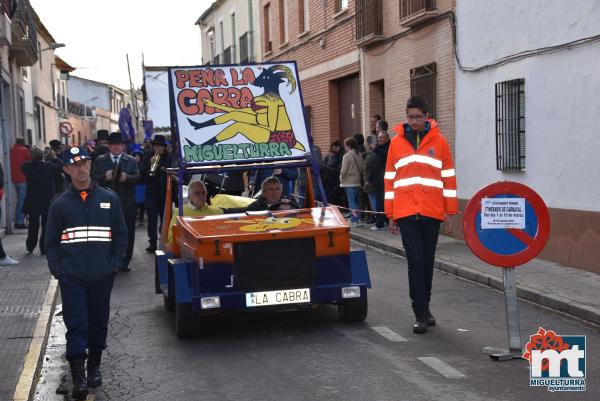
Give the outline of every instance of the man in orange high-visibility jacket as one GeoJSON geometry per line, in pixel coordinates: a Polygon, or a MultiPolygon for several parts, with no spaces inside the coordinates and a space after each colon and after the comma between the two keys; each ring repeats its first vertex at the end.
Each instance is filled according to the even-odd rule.
{"type": "Polygon", "coordinates": [[[456,214],[458,210],[456,179],[450,150],[434,119],[428,119],[428,106],[423,99],[411,96],[406,105],[407,122],[397,125],[394,129],[397,134],[391,141],[387,160],[385,176],[385,212],[390,221],[390,227],[393,233],[401,233],[403,245],[407,256],[410,296],[416,319],[413,329],[414,333],[421,334],[427,332],[427,326],[434,326],[436,322],[429,309],[431,294],[434,260],[440,227],[440,223],[446,219],[447,215],[456,214]]]}

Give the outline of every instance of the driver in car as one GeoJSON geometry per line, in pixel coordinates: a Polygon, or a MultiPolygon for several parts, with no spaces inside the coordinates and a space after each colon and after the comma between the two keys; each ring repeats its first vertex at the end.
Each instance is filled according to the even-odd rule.
{"type": "Polygon", "coordinates": [[[279,210],[296,209],[300,208],[294,198],[287,196],[283,196],[283,189],[281,183],[277,177],[272,176],[267,178],[263,181],[261,186],[262,192],[256,201],[248,206],[247,211],[262,211],[267,210],[274,211],[279,210]]]}

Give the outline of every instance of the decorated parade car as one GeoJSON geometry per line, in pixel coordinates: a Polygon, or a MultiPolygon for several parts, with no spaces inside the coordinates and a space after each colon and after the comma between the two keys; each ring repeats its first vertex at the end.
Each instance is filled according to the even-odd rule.
{"type": "Polygon", "coordinates": [[[350,250],[349,226],[337,207],[327,204],[317,165],[312,154],[312,141],[303,117],[303,104],[295,62],[231,66],[169,67],[169,77],[172,130],[179,154],[178,167],[169,171],[162,239],[166,238],[172,213],[177,215],[171,227],[172,239],[163,242],[155,255],[155,285],[157,294],[162,294],[166,310],[175,312],[176,332],[179,337],[195,336],[202,325],[202,315],[228,310],[236,311],[310,307],[315,304],[336,304],[341,319],[348,322],[365,320],[368,308],[367,296],[370,280],[364,250],[350,250]],[[276,206],[262,211],[248,211],[246,201],[235,205],[235,200],[222,195],[212,199],[213,206],[222,206],[223,214],[189,217],[184,215],[184,184],[190,176],[200,177],[213,173],[226,175],[234,172],[285,168],[306,169],[307,180],[306,193],[298,208],[279,210],[276,206]],[[171,186],[178,188],[178,206],[172,210],[171,186]],[[315,203],[315,190],[322,202],[315,203]]]}

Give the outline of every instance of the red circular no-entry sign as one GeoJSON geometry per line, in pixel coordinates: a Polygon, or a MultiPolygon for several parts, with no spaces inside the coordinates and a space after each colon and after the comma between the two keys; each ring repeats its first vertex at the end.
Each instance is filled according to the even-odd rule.
{"type": "Polygon", "coordinates": [[[70,122],[66,121],[59,123],[59,126],[60,132],[63,136],[67,136],[71,134],[73,130],[72,124],[70,122]]]}
{"type": "Polygon", "coordinates": [[[492,265],[502,267],[515,267],[526,263],[537,256],[543,249],[549,237],[550,223],[547,207],[541,197],[529,187],[515,182],[505,181],[491,184],[486,186],[477,192],[469,201],[464,214],[463,225],[466,243],[473,253],[482,260],[492,265]]]}

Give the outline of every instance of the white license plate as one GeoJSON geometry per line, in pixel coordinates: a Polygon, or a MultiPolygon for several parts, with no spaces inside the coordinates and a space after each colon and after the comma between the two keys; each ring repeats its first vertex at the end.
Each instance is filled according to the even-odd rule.
{"type": "Polygon", "coordinates": [[[306,288],[301,289],[294,289],[247,293],[246,296],[246,303],[247,307],[265,306],[272,305],[303,303],[309,303],[311,300],[310,293],[310,289],[306,288]]]}

